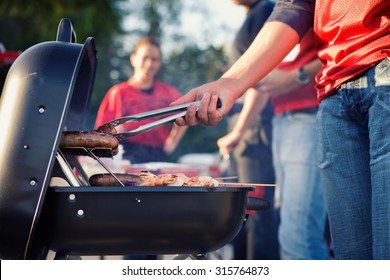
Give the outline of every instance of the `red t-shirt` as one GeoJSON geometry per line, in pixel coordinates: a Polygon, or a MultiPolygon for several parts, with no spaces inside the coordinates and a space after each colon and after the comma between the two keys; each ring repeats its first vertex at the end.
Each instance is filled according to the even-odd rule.
{"type": "MultiPolygon", "coordinates": [[[[101,125],[107,122],[120,117],[132,115],[166,107],[172,102],[181,97],[180,93],[176,88],[161,82],[156,81],[153,86],[153,91],[149,94],[131,86],[126,82],[115,85],[109,90],[102,101],[98,111],[95,126],[96,128],[101,125]]],[[[162,147],[171,130],[171,125],[165,125],[126,139],[126,141],[145,145],[149,146],[162,147]]],[[[140,126],[157,120],[159,118],[153,118],[153,119],[136,122],[130,122],[117,127],[118,130],[123,131],[130,131],[140,126]]]]}
{"type": "MultiPolygon", "coordinates": [[[[302,87],[300,87],[287,94],[271,99],[271,101],[274,106],[275,115],[277,115],[287,111],[317,107],[318,105],[315,88],[315,84],[314,82],[302,87]]],[[[278,65],[278,69],[285,71],[291,71],[297,69],[311,61],[317,57],[317,51],[315,37],[313,30],[310,30],[303,38],[300,43],[286,58],[285,61],[278,65]]]]}
{"type": "Polygon", "coordinates": [[[343,83],[357,76],[370,68],[383,59],[390,56],[390,0],[343,0],[337,1],[321,0],[317,0],[314,18],[314,30],[322,46],[319,51],[319,57],[325,64],[323,69],[317,77],[318,83],[316,87],[318,92],[318,98],[321,100],[330,94],[343,83]]]}

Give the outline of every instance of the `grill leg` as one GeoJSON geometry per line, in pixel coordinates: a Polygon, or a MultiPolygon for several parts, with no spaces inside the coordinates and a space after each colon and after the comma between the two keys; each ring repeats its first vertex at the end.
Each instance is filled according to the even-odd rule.
{"type": "Polygon", "coordinates": [[[203,253],[199,254],[193,255],[189,255],[190,258],[194,260],[205,260],[207,258],[207,254],[203,253]]]}
{"type": "Polygon", "coordinates": [[[81,257],[79,256],[72,256],[60,253],[57,252],[55,255],[54,260],[81,260],[81,257]]]}
{"type": "Polygon", "coordinates": [[[203,253],[201,254],[178,254],[173,257],[172,260],[188,260],[186,259],[195,260],[205,260],[207,258],[207,254],[203,253]]]}

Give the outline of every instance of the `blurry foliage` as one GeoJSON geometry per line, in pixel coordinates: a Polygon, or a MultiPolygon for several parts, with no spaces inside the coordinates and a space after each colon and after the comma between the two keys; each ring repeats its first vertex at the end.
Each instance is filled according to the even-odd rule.
{"type": "MultiPolygon", "coordinates": [[[[166,59],[160,75],[161,79],[177,87],[182,93],[186,93],[192,88],[200,85],[206,82],[212,81],[219,78],[222,74],[222,69],[226,66],[226,61],[223,50],[224,49],[211,46],[204,50],[199,49],[197,46],[192,45],[185,48],[178,52],[176,51],[171,53],[170,57],[166,59]]],[[[217,139],[226,133],[226,125],[224,121],[214,127],[205,127],[200,125],[189,128],[178,148],[172,156],[173,161],[178,156],[188,153],[203,152],[214,152],[218,150],[216,143],[217,139]]]]}
{"type": "Polygon", "coordinates": [[[226,64],[223,49],[210,46],[206,49],[203,50],[194,45],[190,45],[179,51],[173,51],[167,59],[165,59],[163,65],[160,76],[163,80],[175,86],[182,92],[186,92],[196,86],[200,85],[206,81],[212,81],[220,77],[222,73],[222,70],[226,64]]]}
{"type": "Polygon", "coordinates": [[[173,0],[148,0],[144,1],[134,0],[128,0],[126,5],[122,8],[128,9],[133,11],[133,17],[137,16],[141,21],[145,21],[147,24],[147,28],[143,30],[142,35],[146,35],[161,39],[163,35],[164,31],[164,26],[177,23],[180,13],[182,9],[183,1],[173,0]]]}
{"type": "Polygon", "coordinates": [[[121,19],[129,12],[119,9],[119,4],[127,0],[97,0],[93,1],[83,0],[69,0],[65,1],[57,0],[2,0],[0,3],[0,37],[3,42],[7,38],[7,49],[25,49],[32,45],[42,41],[55,40],[57,30],[56,28],[61,18],[70,18],[77,32],[78,42],[83,43],[87,37],[93,35],[100,46],[109,43],[114,35],[121,31],[120,27],[121,19]]]}
{"type": "MultiPolygon", "coordinates": [[[[182,34],[175,32],[184,1],[172,0],[97,0],[93,1],[85,0],[0,0],[0,40],[8,50],[24,50],[31,46],[41,42],[55,40],[58,24],[61,18],[70,18],[77,35],[77,43],[83,43],[87,37],[94,37],[98,54],[98,63],[93,93],[87,119],[87,130],[92,128],[98,107],[107,90],[115,83],[127,80],[132,71],[129,61],[130,49],[128,51],[129,37],[133,36],[132,43],[140,36],[149,35],[159,39],[163,48],[167,42],[176,46],[175,50],[165,53],[163,59],[163,66],[160,72],[160,79],[175,86],[184,94],[194,87],[216,79],[222,74],[222,70],[227,63],[223,48],[216,48],[212,46],[200,48],[195,44],[182,43],[192,34],[182,34]],[[126,27],[124,23],[130,15],[134,23],[126,27]],[[167,27],[173,27],[174,32],[168,34],[167,27]]],[[[225,122],[221,122],[217,127],[204,127],[200,125],[195,127],[190,127],[178,149],[172,156],[172,160],[185,153],[204,152],[217,152],[216,140],[226,132],[225,122]]]]}
{"type": "Polygon", "coordinates": [[[70,18],[77,35],[77,42],[82,44],[89,37],[94,37],[98,54],[98,65],[94,88],[98,89],[110,84],[110,80],[107,61],[108,57],[104,54],[110,54],[111,44],[114,37],[122,33],[121,24],[123,18],[131,12],[120,8],[120,4],[128,0],[97,0],[93,1],[85,0],[69,0],[65,1],[59,0],[0,0],[0,40],[8,50],[23,51],[35,44],[45,41],[51,41],[56,39],[57,31],[57,27],[61,18],[70,18]]]}

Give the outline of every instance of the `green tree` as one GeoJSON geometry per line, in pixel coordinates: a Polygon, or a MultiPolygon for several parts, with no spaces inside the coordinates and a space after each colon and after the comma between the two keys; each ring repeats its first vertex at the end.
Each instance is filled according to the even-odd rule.
{"type": "MultiPolygon", "coordinates": [[[[223,48],[217,48],[210,46],[203,50],[194,45],[190,45],[177,52],[172,52],[168,58],[164,62],[161,78],[165,81],[177,87],[182,93],[186,93],[192,88],[200,85],[206,82],[213,81],[223,74],[222,72],[227,62],[223,48]]],[[[175,153],[171,156],[173,160],[177,159],[180,155],[188,153],[208,153],[217,151],[216,140],[226,133],[226,124],[224,121],[214,127],[205,127],[200,125],[195,127],[190,127],[175,153]]]]}
{"type": "Polygon", "coordinates": [[[123,17],[131,12],[130,10],[124,10],[120,8],[121,3],[127,0],[97,0],[93,1],[83,0],[70,0],[66,1],[56,0],[2,0],[0,3],[0,40],[8,50],[19,50],[23,51],[31,46],[41,42],[55,40],[57,31],[57,27],[61,18],[70,18],[76,33],[78,43],[84,43],[87,37],[94,37],[98,53],[99,59],[96,79],[95,88],[99,89],[110,83],[110,78],[108,72],[104,70],[107,65],[108,58],[105,54],[110,53],[111,43],[114,37],[122,33],[121,25],[123,17]]]}
{"type": "Polygon", "coordinates": [[[61,18],[71,18],[73,24],[77,32],[78,41],[82,43],[86,38],[93,35],[96,40],[98,45],[103,45],[112,39],[117,33],[121,32],[121,20],[125,14],[123,10],[119,8],[121,2],[126,0],[97,0],[93,1],[81,0],[70,0],[66,1],[56,0],[2,0],[0,3],[0,21],[1,25],[0,34],[0,38],[3,40],[7,39],[7,47],[11,49],[25,49],[32,45],[43,41],[54,40],[56,36],[56,28],[61,18]]]}

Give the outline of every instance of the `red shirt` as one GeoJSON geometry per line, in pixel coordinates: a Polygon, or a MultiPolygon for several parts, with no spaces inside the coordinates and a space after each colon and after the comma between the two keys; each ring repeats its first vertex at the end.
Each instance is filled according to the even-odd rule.
{"type": "MultiPolygon", "coordinates": [[[[131,86],[126,82],[115,85],[109,90],[102,101],[98,111],[95,126],[95,128],[107,122],[120,117],[132,115],[166,107],[172,102],[181,97],[180,93],[176,88],[161,82],[156,81],[153,86],[153,91],[149,94],[131,86]]],[[[125,141],[146,145],[149,146],[162,147],[169,134],[171,129],[171,125],[165,125],[129,138],[125,141]]],[[[122,131],[130,131],[140,126],[157,120],[159,118],[154,118],[149,120],[145,120],[140,122],[130,122],[116,128],[122,131]]]]}
{"type": "MultiPolygon", "coordinates": [[[[307,85],[296,89],[287,94],[271,99],[274,109],[276,115],[280,114],[287,111],[304,109],[309,108],[318,107],[318,101],[316,95],[315,87],[315,83],[310,83],[307,85]]],[[[296,57],[291,58],[291,61],[286,61],[279,64],[278,69],[285,71],[291,71],[297,69],[311,61],[317,57],[317,51],[315,38],[313,30],[310,30],[303,38],[300,43],[296,48],[300,50],[296,56],[296,57]]]]}
{"type": "Polygon", "coordinates": [[[322,46],[319,51],[319,56],[325,65],[323,69],[317,76],[318,84],[317,83],[318,98],[321,100],[330,94],[343,83],[361,74],[383,59],[390,56],[390,0],[339,0],[335,1],[323,0],[317,0],[314,18],[314,30],[322,46]]]}

